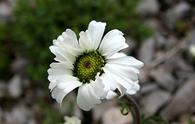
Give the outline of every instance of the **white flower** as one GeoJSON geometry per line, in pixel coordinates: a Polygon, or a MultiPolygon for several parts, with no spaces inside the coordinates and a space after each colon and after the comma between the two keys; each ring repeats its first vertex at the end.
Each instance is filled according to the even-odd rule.
{"type": "Polygon", "coordinates": [[[110,31],[102,38],[105,29],[106,23],[91,21],[86,31],[81,31],[79,35],[80,37],[78,42],[76,35],[72,30],[68,29],[64,32],[55,40],[53,40],[53,44],[50,48],[51,52],[57,57],[53,58],[58,62],[52,62],[50,66],[51,68],[47,70],[49,74],[48,79],[50,81],[49,88],[52,93],[52,97],[58,101],[56,102],[62,103],[63,99],[67,94],[73,90],[78,87],[77,103],[81,109],[88,111],[96,105],[101,103],[102,99],[111,98],[117,94],[114,91],[118,90],[122,95],[126,94],[134,94],[138,91],[140,87],[138,83],[138,76],[139,70],[143,65],[143,63],[132,57],[127,56],[123,53],[119,52],[121,50],[128,47],[123,36],[122,32],[116,29],[110,31]]]}
{"type": "Polygon", "coordinates": [[[80,120],[76,117],[66,117],[68,116],[64,117],[65,123],[63,124],[81,124],[81,120],[80,120]]]}

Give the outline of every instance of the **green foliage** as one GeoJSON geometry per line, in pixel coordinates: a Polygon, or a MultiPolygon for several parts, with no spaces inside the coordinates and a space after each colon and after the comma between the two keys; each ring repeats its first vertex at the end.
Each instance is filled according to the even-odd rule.
{"type": "Polygon", "coordinates": [[[133,29],[131,30],[130,31],[132,36],[138,40],[139,41],[145,40],[144,39],[149,37],[153,34],[153,30],[147,27],[142,21],[135,19],[136,20],[131,20],[130,23],[130,29],[133,29]]]}
{"type": "MultiPolygon", "coordinates": [[[[142,40],[150,35],[151,35],[151,30],[143,24],[143,22],[139,21],[138,17],[135,11],[135,8],[139,1],[140,0],[18,0],[16,6],[13,17],[10,24],[9,22],[6,26],[10,33],[11,34],[6,36],[11,39],[12,44],[14,44],[19,52],[24,54],[29,60],[27,71],[30,76],[35,80],[40,81],[45,81],[47,74],[47,69],[50,62],[51,64],[53,56],[49,51],[49,47],[52,43],[52,40],[56,38],[60,34],[67,28],[71,28],[78,34],[80,30],[86,30],[88,23],[92,20],[103,21],[107,22],[107,31],[116,28],[128,33],[136,39],[138,40],[142,40]]],[[[0,37],[0,40],[4,40],[6,38],[0,37]]],[[[0,28],[0,34],[2,33],[0,28]]]]}
{"type": "Polygon", "coordinates": [[[141,124],[168,124],[168,122],[167,122],[160,117],[156,116],[150,116],[152,117],[143,118],[141,122],[141,124]]]}
{"type": "Polygon", "coordinates": [[[9,74],[9,71],[8,71],[11,61],[11,53],[10,55],[11,50],[10,48],[11,46],[8,38],[7,37],[7,32],[8,32],[5,26],[6,25],[0,24],[0,77],[5,79],[9,74]]]}
{"type": "Polygon", "coordinates": [[[47,103],[41,100],[38,102],[38,104],[40,108],[42,113],[43,113],[43,117],[41,121],[42,121],[42,124],[57,124],[63,121],[63,119],[59,113],[51,108],[51,106],[47,103]]]}
{"type": "Polygon", "coordinates": [[[188,124],[195,124],[195,121],[190,117],[188,121],[188,124]]]}

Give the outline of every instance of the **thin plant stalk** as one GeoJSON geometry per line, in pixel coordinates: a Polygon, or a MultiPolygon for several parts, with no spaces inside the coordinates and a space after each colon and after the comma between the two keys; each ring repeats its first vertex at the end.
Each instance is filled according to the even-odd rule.
{"type": "Polygon", "coordinates": [[[138,105],[134,99],[129,95],[126,95],[121,98],[124,100],[124,103],[125,101],[128,106],[131,113],[133,117],[133,124],[140,124],[140,122],[141,118],[139,109],[138,105]]]}

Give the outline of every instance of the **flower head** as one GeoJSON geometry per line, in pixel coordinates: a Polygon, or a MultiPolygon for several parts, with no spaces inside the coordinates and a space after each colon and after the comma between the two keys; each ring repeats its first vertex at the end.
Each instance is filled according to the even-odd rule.
{"type": "Polygon", "coordinates": [[[53,40],[53,44],[50,48],[51,52],[57,57],[53,58],[57,61],[50,64],[50,69],[47,70],[49,74],[48,79],[50,81],[49,88],[52,93],[52,97],[58,101],[56,102],[62,103],[64,97],[70,92],[78,87],[77,102],[80,108],[87,111],[94,107],[97,104],[101,103],[102,99],[111,98],[116,95],[115,91],[118,90],[121,95],[128,94],[135,94],[139,90],[138,77],[139,70],[143,65],[143,63],[132,57],[130,57],[120,52],[123,49],[128,47],[123,36],[122,32],[116,29],[110,31],[103,37],[104,32],[106,23],[101,22],[91,21],[86,31],[81,31],[79,35],[79,41],[75,34],[72,30],[68,29],[64,32],[55,40],[53,40]]]}

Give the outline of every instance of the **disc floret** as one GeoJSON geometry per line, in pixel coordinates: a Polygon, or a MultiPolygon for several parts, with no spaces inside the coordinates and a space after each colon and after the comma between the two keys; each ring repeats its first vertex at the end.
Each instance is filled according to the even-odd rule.
{"type": "Polygon", "coordinates": [[[103,71],[102,68],[105,64],[105,58],[97,51],[92,51],[88,52],[85,52],[80,55],[76,58],[76,60],[74,64],[73,75],[78,78],[79,78],[80,81],[84,83],[89,83],[91,79],[92,80],[95,80],[95,78],[98,72],[100,72],[100,75],[103,71]]]}

